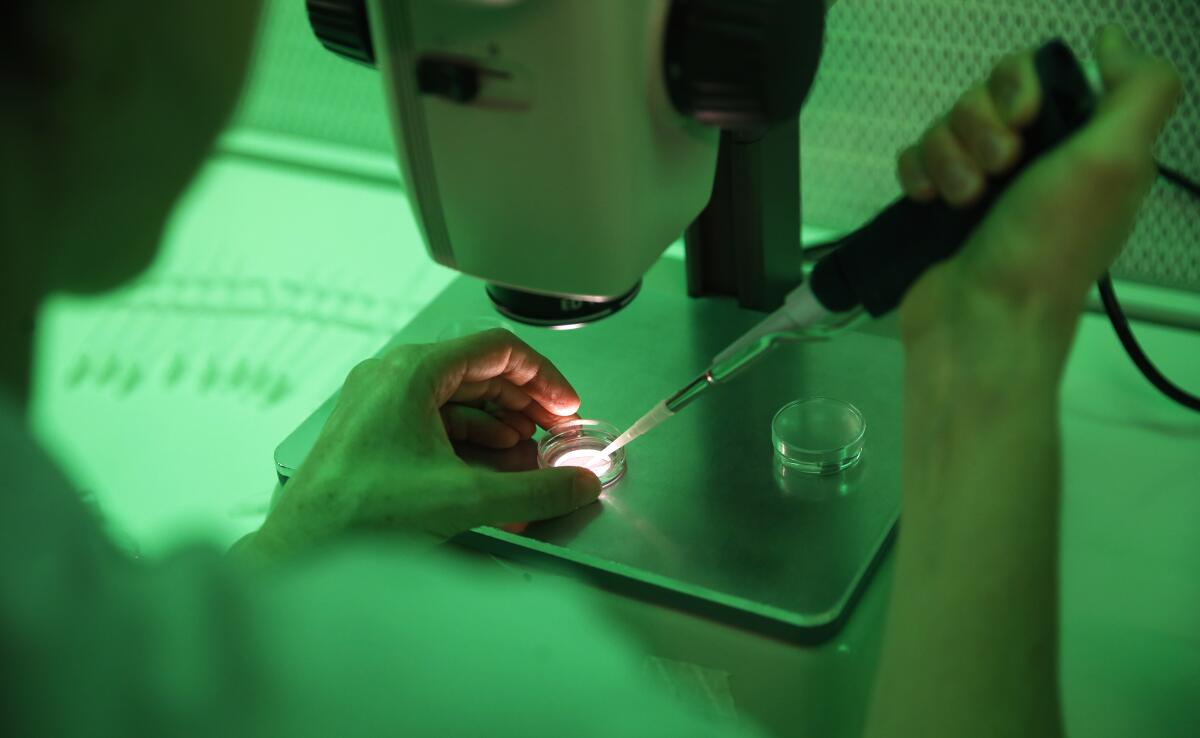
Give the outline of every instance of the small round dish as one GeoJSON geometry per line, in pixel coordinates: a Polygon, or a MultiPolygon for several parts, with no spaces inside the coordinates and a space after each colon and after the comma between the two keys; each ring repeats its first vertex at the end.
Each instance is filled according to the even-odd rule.
{"type": "Polygon", "coordinates": [[[837,473],[846,470],[858,462],[862,454],[866,429],[866,422],[861,412],[848,402],[828,397],[815,397],[797,400],[782,407],[771,420],[772,442],[777,462],[787,468],[803,473],[820,475],[837,473]]]}
{"type": "Polygon", "coordinates": [[[608,456],[601,452],[619,436],[619,431],[609,423],[588,419],[576,419],[557,424],[548,430],[545,436],[538,442],[538,464],[543,468],[574,466],[588,469],[597,475],[604,489],[620,480],[626,471],[625,449],[619,449],[608,456]]]}

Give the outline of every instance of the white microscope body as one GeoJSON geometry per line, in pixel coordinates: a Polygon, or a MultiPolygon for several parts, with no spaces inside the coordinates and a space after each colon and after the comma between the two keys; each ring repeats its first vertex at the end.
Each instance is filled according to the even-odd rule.
{"type": "Polygon", "coordinates": [[[705,206],[711,194],[720,133],[681,114],[671,105],[662,66],[670,0],[525,0],[494,1],[367,0],[373,40],[387,96],[404,180],[431,257],[441,264],[503,286],[584,300],[615,297],[627,293],[705,206]]]}

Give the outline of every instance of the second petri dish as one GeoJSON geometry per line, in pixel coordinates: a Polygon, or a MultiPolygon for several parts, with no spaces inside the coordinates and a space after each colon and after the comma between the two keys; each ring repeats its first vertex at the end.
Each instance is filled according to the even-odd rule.
{"type": "Polygon", "coordinates": [[[822,475],[844,471],[858,462],[863,450],[866,428],[866,422],[861,412],[850,403],[830,397],[815,397],[797,400],[786,405],[777,412],[772,421],[772,443],[777,462],[789,469],[804,473],[822,475]]]}

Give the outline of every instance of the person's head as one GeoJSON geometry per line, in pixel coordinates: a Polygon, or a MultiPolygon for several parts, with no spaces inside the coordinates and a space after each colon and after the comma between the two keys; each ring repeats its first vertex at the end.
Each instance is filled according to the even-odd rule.
{"type": "Polygon", "coordinates": [[[8,6],[0,31],[4,109],[0,122],[0,216],[4,223],[3,269],[20,270],[32,290],[44,292],[56,289],[91,292],[112,288],[138,274],[152,261],[167,212],[198,167],[233,108],[244,79],[260,8],[260,0],[18,0],[8,6]]]}

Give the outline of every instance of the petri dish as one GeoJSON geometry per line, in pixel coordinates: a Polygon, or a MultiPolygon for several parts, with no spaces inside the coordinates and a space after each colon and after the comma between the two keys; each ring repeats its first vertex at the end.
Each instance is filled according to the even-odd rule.
{"type": "Polygon", "coordinates": [[[541,468],[572,466],[587,468],[597,475],[604,489],[622,479],[626,468],[625,449],[619,449],[610,456],[603,453],[604,449],[619,436],[619,431],[607,422],[590,419],[576,419],[557,424],[548,430],[538,444],[538,463],[541,468]]]}
{"type": "Polygon", "coordinates": [[[808,474],[823,475],[841,472],[855,465],[861,457],[867,424],[861,412],[849,402],[829,397],[814,397],[797,400],[782,407],[771,420],[772,442],[777,463],[784,469],[808,474]]]}

